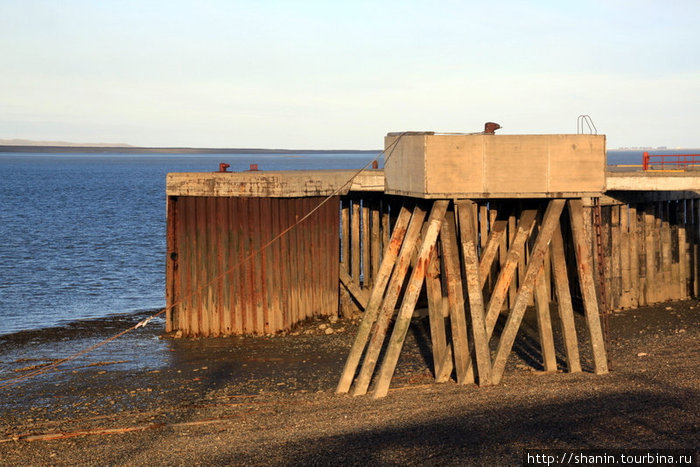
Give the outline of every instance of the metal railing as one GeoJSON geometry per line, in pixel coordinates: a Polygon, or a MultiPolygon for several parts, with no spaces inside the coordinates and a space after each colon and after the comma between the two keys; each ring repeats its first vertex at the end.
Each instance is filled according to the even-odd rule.
{"type": "Polygon", "coordinates": [[[678,154],[670,155],[650,154],[647,152],[643,152],[643,170],[686,170],[689,168],[700,167],[700,154],[678,154]]]}

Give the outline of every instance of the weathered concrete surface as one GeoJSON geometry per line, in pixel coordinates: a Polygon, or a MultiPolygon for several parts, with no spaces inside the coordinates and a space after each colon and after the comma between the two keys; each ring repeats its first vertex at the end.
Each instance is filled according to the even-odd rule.
{"type": "Polygon", "coordinates": [[[383,170],[372,169],[363,171],[353,179],[352,183],[347,182],[359,171],[355,170],[320,170],[230,172],[168,173],[166,180],[166,195],[171,196],[227,196],[250,197],[291,197],[328,196],[334,194],[344,195],[351,191],[384,191],[384,174],[383,170]]]}
{"type": "Polygon", "coordinates": [[[606,178],[606,191],[695,191],[700,190],[700,172],[691,171],[687,172],[608,172],[606,178]]]}
{"type": "Polygon", "coordinates": [[[603,191],[605,186],[605,136],[566,134],[530,135],[439,134],[420,134],[388,135],[385,140],[385,154],[386,193],[425,198],[489,198],[578,197],[603,191]]]}

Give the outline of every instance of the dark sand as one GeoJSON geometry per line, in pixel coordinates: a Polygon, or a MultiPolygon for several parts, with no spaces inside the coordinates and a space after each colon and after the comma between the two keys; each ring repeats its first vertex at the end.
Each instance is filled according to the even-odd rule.
{"type": "MultiPolygon", "coordinates": [[[[697,451],[700,445],[700,301],[673,302],[615,314],[610,318],[612,373],[600,376],[592,374],[589,347],[579,315],[584,373],[543,374],[541,370],[532,317],[527,316],[501,385],[490,387],[433,383],[426,320],[415,320],[386,399],[334,395],[334,389],[358,324],[346,319],[330,325],[339,332],[328,335],[318,328],[322,321],[304,323],[298,335],[216,339],[159,339],[163,321],[142,328],[56,371],[0,390],[0,465],[410,465],[521,464],[524,448],[689,448],[697,451]]],[[[0,337],[0,379],[9,379],[53,358],[65,356],[137,322],[142,316],[128,316],[77,324],[71,327],[0,337]]]]}

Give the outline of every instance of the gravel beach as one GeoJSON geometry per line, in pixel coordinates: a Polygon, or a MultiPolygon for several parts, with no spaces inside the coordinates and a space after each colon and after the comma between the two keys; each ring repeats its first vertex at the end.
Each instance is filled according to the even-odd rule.
{"type": "MultiPolygon", "coordinates": [[[[0,465],[521,465],[524,449],[682,448],[695,450],[696,460],[700,442],[700,301],[690,299],[616,313],[610,317],[610,374],[594,376],[582,316],[577,316],[584,371],[578,374],[541,372],[532,310],[528,311],[501,384],[489,387],[433,382],[426,318],[415,318],[387,398],[376,400],[369,396],[334,395],[334,389],[358,325],[357,320],[308,321],[287,335],[209,339],[161,339],[162,322],[148,325],[52,372],[0,389],[0,465]]],[[[0,379],[7,381],[114,334],[143,318],[140,314],[96,322],[83,322],[64,328],[0,336],[0,379]]]]}

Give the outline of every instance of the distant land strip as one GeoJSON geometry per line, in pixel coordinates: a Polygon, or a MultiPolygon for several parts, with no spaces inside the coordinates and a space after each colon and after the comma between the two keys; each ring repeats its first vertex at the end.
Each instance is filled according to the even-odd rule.
{"type": "Polygon", "coordinates": [[[0,145],[0,153],[61,153],[90,154],[207,154],[378,154],[381,150],[343,150],[337,149],[330,150],[277,149],[251,148],[205,148],[171,147],[99,146],[54,146],[24,145],[0,145]]]}

